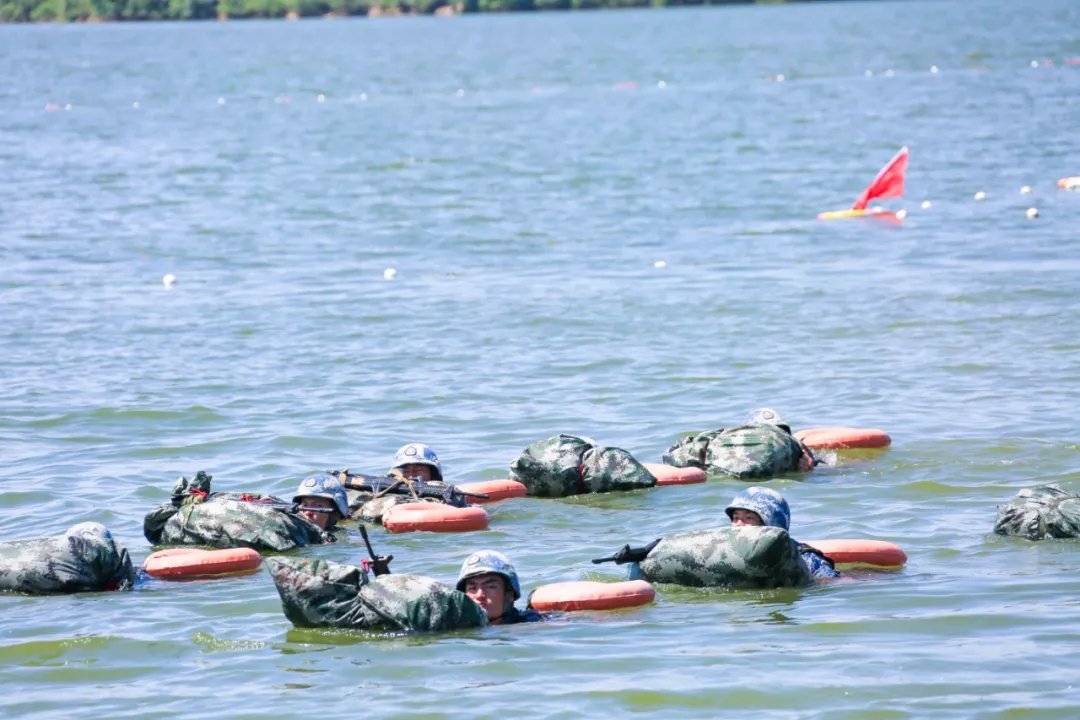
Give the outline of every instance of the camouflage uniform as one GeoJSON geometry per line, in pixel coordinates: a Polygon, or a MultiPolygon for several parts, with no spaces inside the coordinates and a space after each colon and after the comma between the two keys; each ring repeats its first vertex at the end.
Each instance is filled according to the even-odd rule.
{"type": "Polygon", "coordinates": [[[182,477],[174,487],[172,501],[160,506],[144,517],[144,535],[152,545],[193,545],[223,548],[246,547],[261,551],[285,551],[313,544],[333,542],[334,537],[300,515],[287,509],[271,507],[269,503],[288,506],[282,499],[271,496],[230,493],[210,493],[210,476],[200,471],[192,482],[182,477]]]}
{"type": "Polygon", "coordinates": [[[526,485],[528,496],[557,498],[570,495],[650,488],[656,485],[656,478],[626,451],[620,448],[599,446],[590,439],[565,434],[561,434],[529,445],[510,465],[511,477],[526,485]]]}
{"type": "MultiPolygon", "coordinates": [[[[738,509],[746,510],[756,513],[765,526],[781,528],[788,532],[790,526],[791,512],[788,504],[780,493],[770,488],[760,487],[751,487],[739,493],[725,509],[727,515],[734,521],[734,511],[738,509]]],[[[826,579],[839,577],[831,562],[819,551],[812,547],[798,542],[797,548],[812,579],[826,579]]]]}
{"type": "Polygon", "coordinates": [[[695,467],[703,469],[711,476],[726,475],[741,479],[765,478],[797,470],[804,453],[812,459],[809,449],[793,436],[785,426],[770,424],[757,424],[715,430],[684,438],[665,451],[662,462],[677,467],[695,467]]]}
{"type": "Polygon", "coordinates": [[[386,575],[369,580],[366,572],[360,568],[323,560],[278,557],[265,560],[281,598],[285,615],[295,626],[408,632],[446,631],[487,625],[487,617],[478,605],[462,593],[432,579],[413,575],[386,575]]]}
{"type": "Polygon", "coordinates": [[[994,530],[996,534],[1024,537],[1031,540],[1073,538],[1080,537],[1080,495],[1068,492],[1053,484],[1021,490],[1008,504],[998,506],[998,510],[994,530]]]}
{"type": "Polygon", "coordinates": [[[802,561],[797,545],[783,528],[767,527],[726,527],[717,529],[681,533],[665,537],[653,548],[637,568],[631,567],[631,577],[641,576],[651,582],[669,583],[693,587],[765,588],[806,586],[813,583],[807,568],[802,561]]]}
{"type": "Polygon", "coordinates": [[[106,528],[99,523],[85,522],[71,527],[64,535],[0,543],[0,591],[11,591],[39,595],[97,591],[130,590],[134,584],[134,570],[127,550],[117,543],[106,528]]]}

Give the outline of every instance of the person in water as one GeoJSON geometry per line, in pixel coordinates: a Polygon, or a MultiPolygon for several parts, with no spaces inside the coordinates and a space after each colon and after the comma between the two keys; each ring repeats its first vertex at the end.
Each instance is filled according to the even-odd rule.
{"type": "Polygon", "coordinates": [[[298,505],[299,514],[318,527],[326,534],[335,529],[337,522],[349,518],[348,500],[345,489],[337,479],[327,473],[321,473],[302,480],[291,502],[298,505]]]}
{"type": "Polygon", "coordinates": [[[531,608],[520,612],[513,604],[521,596],[519,580],[515,568],[506,556],[494,550],[483,550],[474,553],[465,560],[460,571],[456,587],[484,609],[491,625],[542,621],[544,616],[531,608]]]}
{"type": "Polygon", "coordinates": [[[441,466],[438,456],[432,448],[422,443],[409,443],[398,450],[394,457],[391,469],[400,471],[406,478],[419,480],[423,482],[435,481],[439,483],[443,481],[441,466]]]}
{"type": "MultiPolygon", "coordinates": [[[[733,526],[770,526],[789,530],[791,515],[788,503],[779,492],[766,487],[751,487],[735,496],[725,510],[733,526]]],[[[831,563],[820,552],[800,543],[799,547],[800,555],[812,578],[816,580],[840,577],[831,563]]]]}
{"type": "Polygon", "coordinates": [[[810,470],[818,463],[808,447],[793,436],[789,425],[773,409],[763,408],[751,413],[738,427],[722,428],[683,438],[667,450],[663,457],[664,463],[677,467],[699,467],[712,476],[725,475],[741,479],[766,478],[789,472],[810,470]]]}

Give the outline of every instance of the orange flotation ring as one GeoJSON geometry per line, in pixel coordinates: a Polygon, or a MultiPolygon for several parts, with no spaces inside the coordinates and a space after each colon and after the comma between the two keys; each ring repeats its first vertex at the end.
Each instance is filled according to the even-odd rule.
{"type": "Polygon", "coordinates": [[[837,565],[858,566],[866,566],[880,568],[897,568],[904,565],[907,559],[906,553],[895,544],[883,541],[858,539],[842,539],[838,540],[804,541],[806,544],[819,550],[837,565]]]}
{"type": "Polygon", "coordinates": [[[471,503],[490,503],[509,498],[522,497],[526,496],[527,490],[526,485],[511,479],[497,479],[493,480],[458,484],[456,487],[464,492],[485,494],[490,496],[486,499],[480,498],[468,498],[471,503]]]}
{"type": "Polygon", "coordinates": [[[641,463],[645,468],[657,478],[657,486],[681,485],[701,483],[707,481],[707,476],[704,470],[698,468],[688,467],[681,468],[659,463],[641,463]]]}
{"type": "Polygon", "coordinates": [[[580,581],[549,584],[537,588],[529,595],[528,606],[542,612],[552,611],[606,610],[641,606],[652,602],[655,596],[655,589],[644,579],[612,583],[589,581],[580,581]]]}
{"type": "Polygon", "coordinates": [[[250,572],[258,568],[262,561],[262,557],[257,551],[247,548],[238,548],[215,550],[207,550],[195,548],[175,548],[156,552],[147,557],[142,568],[151,576],[161,579],[176,579],[202,577],[250,572]]]}
{"type": "Polygon", "coordinates": [[[486,529],[491,518],[482,507],[472,506],[458,508],[438,503],[421,502],[396,505],[389,508],[383,516],[383,526],[392,533],[401,533],[415,531],[448,532],[460,532],[486,529]]]}
{"type": "Polygon", "coordinates": [[[891,437],[882,430],[873,428],[856,428],[833,427],[829,428],[810,428],[795,432],[794,436],[811,449],[879,448],[888,447],[891,443],[891,437]]]}

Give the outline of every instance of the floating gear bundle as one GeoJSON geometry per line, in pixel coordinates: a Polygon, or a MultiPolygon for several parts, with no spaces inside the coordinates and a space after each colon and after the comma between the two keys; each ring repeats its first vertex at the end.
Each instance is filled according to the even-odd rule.
{"type": "Polygon", "coordinates": [[[657,479],[626,451],[620,448],[600,446],[588,439],[566,434],[561,434],[530,444],[510,465],[513,479],[525,484],[528,496],[557,498],[570,495],[650,488],[656,485],[657,479]]]}
{"type": "Polygon", "coordinates": [[[763,423],[743,425],[728,429],[718,429],[683,438],[665,452],[663,458],[664,463],[678,467],[696,467],[705,470],[710,476],[725,475],[741,479],[764,478],[798,470],[803,456],[813,459],[809,449],[793,436],[784,424],[763,423]]]}
{"type": "Polygon", "coordinates": [[[1011,501],[998,507],[994,530],[996,534],[1024,537],[1031,540],[1074,538],[1080,537],[1080,495],[1065,491],[1057,485],[1051,484],[1021,490],[1011,501]]]}
{"type": "Polygon", "coordinates": [[[72,527],[62,535],[23,540],[0,542],[0,591],[11,591],[38,595],[121,590],[130,590],[134,584],[134,570],[127,550],[117,543],[107,528],[96,522],[83,522],[72,527]]]}

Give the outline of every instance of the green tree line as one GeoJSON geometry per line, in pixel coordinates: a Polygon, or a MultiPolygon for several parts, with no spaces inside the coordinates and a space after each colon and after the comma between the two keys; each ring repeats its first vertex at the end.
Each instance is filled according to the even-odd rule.
{"type": "Polygon", "coordinates": [[[427,14],[450,11],[479,13],[487,12],[528,11],[688,5],[730,4],[755,0],[567,0],[0,0],[0,22],[51,22],[178,20],[200,19],[347,16],[381,14],[427,14]]]}

